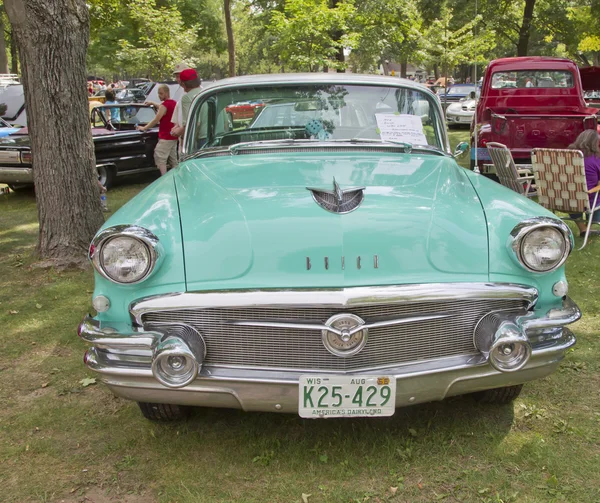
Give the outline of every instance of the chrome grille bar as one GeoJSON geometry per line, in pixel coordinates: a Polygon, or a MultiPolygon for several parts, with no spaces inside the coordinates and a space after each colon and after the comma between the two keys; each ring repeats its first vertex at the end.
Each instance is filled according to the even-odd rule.
{"type": "MultiPolygon", "coordinates": [[[[317,302],[320,292],[312,293],[313,304],[285,304],[288,293],[295,299],[307,300],[306,292],[279,292],[275,305],[253,304],[247,301],[259,292],[233,292],[230,298],[226,292],[202,294],[185,294],[185,306],[176,307],[173,297],[155,298],[132,307],[132,313],[147,330],[155,324],[189,324],[203,334],[207,347],[206,366],[332,371],[337,372],[364,370],[460,355],[478,355],[472,339],[474,330],[479,320],[489,312],[499,310],[521,311],[530,309],[537,299],[535,289],[510,285],[506,290],[490,288],[481,298],[469,295],[464,298],[449,295],[441,298],[425,295],[410,300],[397,290],[381,297],[374,295],[367,299],[361,295],[368,289],[360,289],[361,297],[345,294],[343,303],[321,304],[317,302]],[[357,329],[369,327],[368,341],[362,351],[348,358],[340,358],[328,352],[322,342],[321,329],[332,330],[324,323],[332,316],[341,313],[352,313],[366,321],[357,329]],[[190,305],[193,298],[196,302],[195,306],[190,305]]],[[[385,287],[375,289],[381,293],[385,287]]]]}

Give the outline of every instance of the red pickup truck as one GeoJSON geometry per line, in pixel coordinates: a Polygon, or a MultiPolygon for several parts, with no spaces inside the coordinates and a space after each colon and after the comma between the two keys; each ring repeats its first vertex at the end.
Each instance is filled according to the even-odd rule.
{"type": "Polygon", "coordinates": [[[517,164],[531,164],[531,150],[537,147],[566,148],[584,129],[598,129],[598,109],[590,108],[585,103],[579,70],[575,63],[568,59],[537,57],[516,57],[494,60],[487,67],[482,85],[481,94],[476,111],[476,122],[471,128],[471,168],[477,164],[483,174],[493,175],[495,171],[486,147],[487,142],[498,142],[508,146],[517,164]]]}

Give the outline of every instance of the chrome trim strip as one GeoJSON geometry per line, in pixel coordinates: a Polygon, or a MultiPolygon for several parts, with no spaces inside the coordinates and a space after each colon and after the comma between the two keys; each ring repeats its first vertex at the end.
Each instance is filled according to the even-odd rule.
{"type": "MultiPolygon", "coordinates": [[[[308,372],[313,372],[317,374],[340,374],[349,375],[376,374],[381,372],[381,367],[347,372],[300,369],[264,369],[260,370],[229,366],[204,366],[197,382],[218,381],[264,383],[297,384],[299,376],[308,372]]],[[[461,369],[487,368],[487,359],[482,355],[464,355],[409,363],[402,365],[390,366],[386,367],[387,373],[398,379],[433,374],[461,369]]],[[[153,377],[150,365],[123,367],[117,367],[111,366],[102,353],[91,348],[88,352],[89,358],[87,364],[89,368],[102,374],[116,376],[126,376],[153,377]]],[[[576,340],[571,331],[565,328],[563,336],[539,348],[533,347],[532,357],[524,369],[536,366],[538,357],[548,358],[560,354],[575,344],[576,340]]],[[[502,376],[507,375],[494,370],[490,365],[489,371],[502,376]]],[[[194,382],[186,390],[193,390],[194,382]]]]}
{"type": "Polygon", "coordinates": [[[151,276],[159,267],[162,261],[164,254],[159,239],[150,231],[142,227],[134,225],[117,225],[103,230],[94,237],[91,244],[89,258],[92,262],[97,272],[106,279],[116,284],[131,285],[138,284],[151,276]],[[126,236],[131,237],[143,243],[146,247],[150,255],[150,262],[144,275],[136,281],[123,283],[115,280],[107,274],[102,266],[101,254],[103,246],[111,239],[119,236],[126,236]]]}
{"type": "Polygon", "coordinates": [[[135,349],[148,350],[153,348],[163,335],[159,332],[150,331],[136,332],[132,331],[126,332],[120,332],[112,327],[107,327],[101,328],[100,322],[96,320],[89,315],[86,315],[78,328],[78,333],[81,339],[90,344],[96,347],[110,349],[135,349]]]}
{"type": "Polygon", "coordinates": [[[537,303],[538,293],[536,289],[530,286],[506,283],[433,283],[390,286],[338,288],[326,289],[253,290],[228,290],[197,292],[185,292],[147,297],[134,302],[130,306],[130,313],[133,320],[142,327],[142,317],[146,312],[188,309],[239,307],[256,307],[260,306],[281,307],[293,306],[298,307],[329,307],[342,309],[362,305],[436,301],[464,299],[507,299],[524,300],[528,302],[527,310],[537,303]]]}
{"type": "MultiPolygon", "coordinates": [[[[284,328],[320,331],[324,330],[335,334],[341,336],[343,335],[343,331],[329,325],[323,324],[316,324],[292,323],[281,321],[270,322],[257,320],[249,320],[245,321],[236,321],[226,322],[227,325],[284,328]]],[[[349,337],[365,329],[392,326],[409,323],[453,317],[451,314],[441,314],[439,315],[429,315],[401,318],[371,323],[364,323],[346,331],[349,337]]]]}
{"type": "Polygon", "coordinates": [[[0,168],[0,183],[33,183],[33,172],[32,168],[1,167],[0,168]]]}
{"type": "Polygon", "coordinates": [[[574,241],[573,236],[568,226],[562,220],[546,217],[535,217],[521,222],[514,227],[507,241],[507,246],[512,253],[510,254],[519,266],[528,271],[539,274],[551,272],[562,266],[570,254],[574,246],[574,241]],[[537,229],[546,227],[551,227],[560,231],[566,243],[565,251],[559,262],[552,268],[545,270],[536,270],[529,267],[523,259],[521,247],[524,240],[529,233],[537,229]]]}

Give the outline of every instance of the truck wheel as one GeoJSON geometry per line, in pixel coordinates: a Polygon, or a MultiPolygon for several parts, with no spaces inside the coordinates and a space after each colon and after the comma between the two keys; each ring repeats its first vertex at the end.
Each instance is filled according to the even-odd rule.
{"type": "Polygon", "coordinates": [[[157,421],[170,421],[181,420],[188,416],[191,411],[190,407],[171,404],[152,403],[144,402],[138,402],[138,405],[144,417],[150,420],[157,421]]]}
{"type": "Polygon", "coordinates": [[[513,401],[518,397],[521,392],[523,385],[510,386],[506,387],[491,389],[475,393],[473,395],[476,401],[483,404],[504,405],[513,401]]]}
{"type": "Polygon", "coordinates": [[[13,192],[22,191],[33,190],[35,185],[31,184],[7,184],[10,190],[15,191],[13,192]]]}
{"type": "Polygon", "coordinates": [[[111,188],[114,183],[114,180],[116,176],[116,171],[114,166],[108,165],[98,165],[96,169],[98,173],[98,179],[103,186],[107,189],[111,188]]]}

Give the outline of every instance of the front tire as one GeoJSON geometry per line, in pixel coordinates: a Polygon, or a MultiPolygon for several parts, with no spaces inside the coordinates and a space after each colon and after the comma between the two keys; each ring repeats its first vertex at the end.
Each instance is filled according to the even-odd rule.
{"type": "Polygon", "coordinates": [[[484,404],[501,405],[505,405],[510,403],[516,399],[520,395],[523,385],[519,385],[505,387],[492,389],[479,392],[473,394],[474,399],[478,402],[484,404]]]}
{"type": "Polygon", "coordinates": [[[96,167],[98,175],[98,179],[103,186],[107,189],[111,188],[113,186],[116,175],[116,170],[114,166],[108,165],[100,165],[96,167]]]}
{"type": "Polygon", "coordinates": [[[138,402],[138,405],[144,417],[150,420],[157,421],[175,421],[183,419],[189,415],[191,411],[190,407],[171,404],[152,403],[144,402],[138,402]]]}

